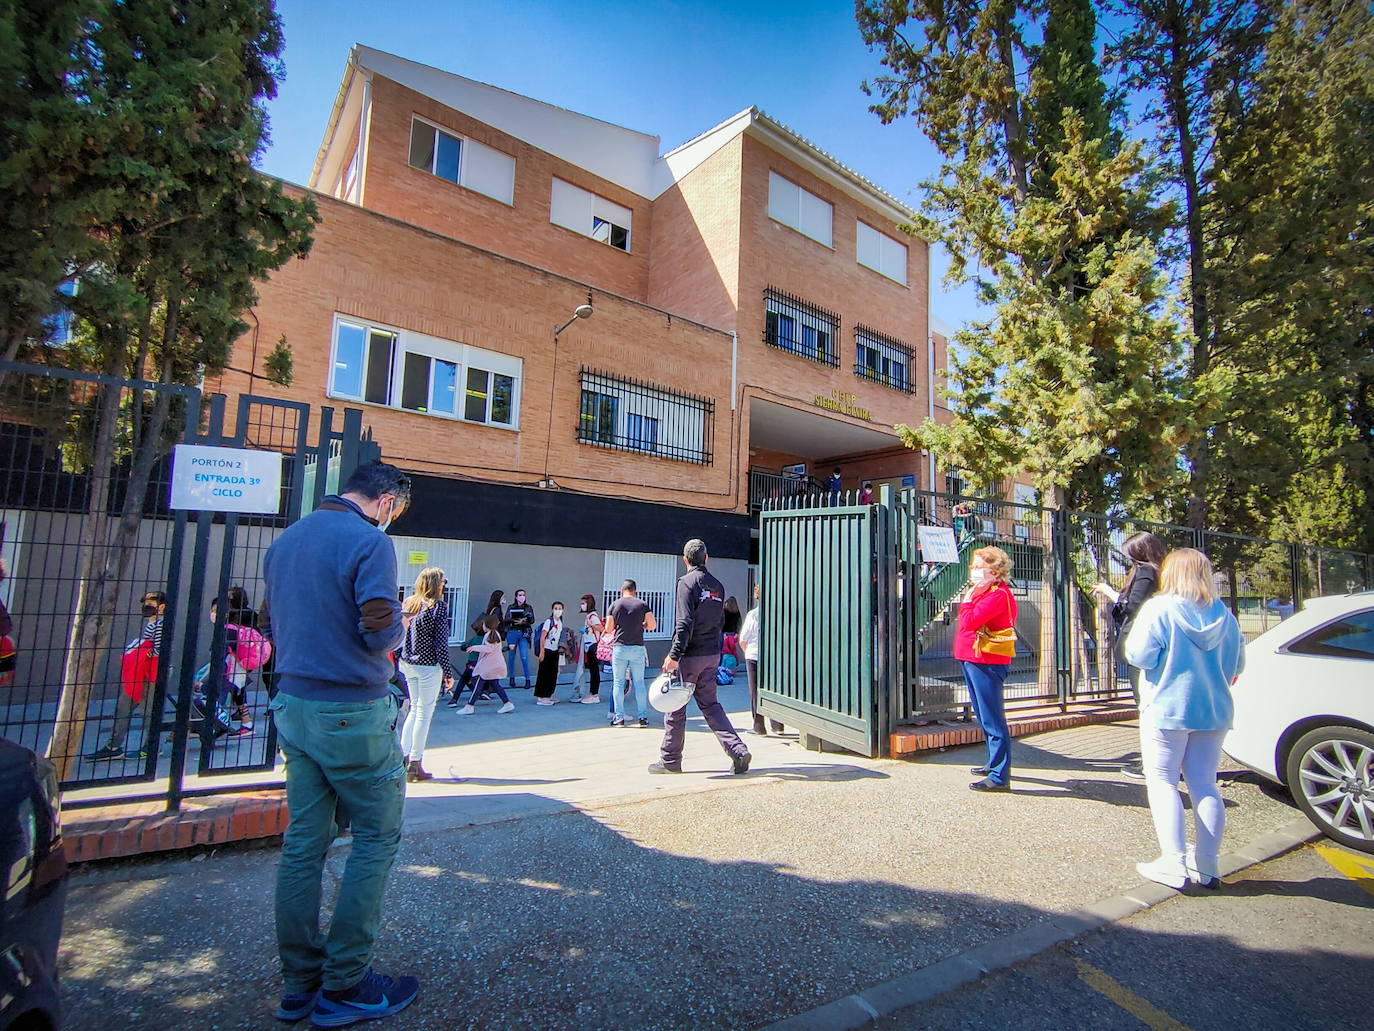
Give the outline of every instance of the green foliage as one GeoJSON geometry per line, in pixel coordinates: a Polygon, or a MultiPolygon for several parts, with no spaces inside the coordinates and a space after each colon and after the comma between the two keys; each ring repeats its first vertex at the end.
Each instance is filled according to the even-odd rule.
{"type": "Polygon", "coordinates": [[[264,365],[270,382],[283,387],[289,387],[293,379],[293,354],[284,333],[265,358],[264,365]]]}
{"type": "Polygon", "coordinates": [[[859,27],[893,73],[869,86],[882,98],[873,108],[885,122],[912,114],[944,157],[939,177],[926,184],[925,216],[917,231],[944,244],[952,255],[951,280],[977,276],[983,297],[997,308],[993,318],[958,335],[949,375],[952,424],[898,428],[908,446],[929,448],[977,485],[988,485],[1018,471],[1029,472],[1045,497],[1102,506],[1142,489],[1155,489],[1173,477],[1189,423],[1172,387],[1179,333],[1165,306],[1140,143],[1123,145],[1111,129],[1101,74],[1092,60],[1093,12],[1085,3],[1051,3],[1052,29],[1041,46],[1029,46],[1039,4],[930,2],[860,4],[859,27]],[[1029,68],[1030,96],[1019,90],[1029,68]]]}

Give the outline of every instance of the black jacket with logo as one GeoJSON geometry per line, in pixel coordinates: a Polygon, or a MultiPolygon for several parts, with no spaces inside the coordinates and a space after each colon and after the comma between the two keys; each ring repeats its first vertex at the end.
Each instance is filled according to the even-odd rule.
{"type": "Polygon", "coordinates": [[[672,659],[708,655],[719,655],[724,614],[724,588],[720,581],[711,574],[705,566],[692,568],[678,580],[676,596],[676,624],[669,655],[672,659]]]}

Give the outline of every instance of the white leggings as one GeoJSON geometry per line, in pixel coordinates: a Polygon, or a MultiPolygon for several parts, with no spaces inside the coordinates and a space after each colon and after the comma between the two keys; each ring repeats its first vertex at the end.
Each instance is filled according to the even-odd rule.
{"type": "Polygon", "coordinates": [[[1197,868],[1203,875],[1214,876],[1225,820],[1224,804],[1217,786],[1217,775],[1226,731],[1196,731],[1161,729],[1142,725],[1140,732],[1143,762],[1149,803],[1162,856],[1165,860],[1182,864],[1185,855],[1186,835],[1182,800],[1177,787],[1180,771],[1186,782],[1194,815],[1196,842],[1195,851],[1197,868]]]}
{"type": "Polygon", "coordinates": [[[418,666],[402,661],[399,666],[406,677],[410,696],[410,711],[406,718],[401,735],[401,750],[415,762],[422,760],[429,731],[443,679],[441,666],[418,666]]]}

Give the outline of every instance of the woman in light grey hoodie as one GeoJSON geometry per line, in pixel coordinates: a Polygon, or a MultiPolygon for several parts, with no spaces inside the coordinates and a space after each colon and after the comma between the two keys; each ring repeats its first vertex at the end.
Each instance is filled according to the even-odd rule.
{"type": "Polygon", "coordinates": [[[1217,861],[1225,819],[1224,805],[1216,784],[1225,733],[1231,727],[1233,711],[1230,685],[1244,665],[1244,641],[1236,619],[1216,595],[1211,564],[1203,553],[1186,548],[1171,552],[1161,565],[1159,592],[1140,607],[1126,642],[1126,660],[1142,672],[1140,719],[1141,748],[1149,802],[1162,855],[1156,860],[1136,865],[1140,874],[1170,887],[1185,888],[1189,877],[1204,887],[1217,887],[1217,861]],[[1187,852],[1183,804],[1177,788],[1180,772],[1187,784],[1196,827],[1195,851],[1187,852]]]}

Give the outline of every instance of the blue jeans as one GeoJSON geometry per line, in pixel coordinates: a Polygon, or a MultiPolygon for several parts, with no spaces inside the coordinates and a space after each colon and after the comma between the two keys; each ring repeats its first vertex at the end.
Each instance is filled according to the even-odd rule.
{"type": "Polygon", "coordinates": [[[625,708],[626,694],[626,674],[628,669],[632,681],[639,718],[645,718],[649,707],[645,673],[647,662],[647,651],[644,645],[613,645],[612,650],[613,712],[623,715],[628,715],[625,708]]]}
{"type": "Polygon", "coordinates": [[[312,701],[279,692],[270,705],[284,756],[289,823],[282,846],[276,880],[275,919],[285,991],[304,993],[321,986],[334,991],[348,989],[361,980],[369,965],[380,920],[385,886],[400,842],[405,796],[405,770],[396,734],[397,708],[391,696],[356,702],[312,701]],[[321,881],[326,853],[336,835],[335,814],[341,806],[349,815],[354,836],[326,937],[320,929],[321,881]]]}
{"type": "Polygon", "coordinates": [[[529,643],[523,631],[512,630],[507,632],[506,642],[508,646],[515,645],[516,650],[508,650],[506,654],[507,662],[508,678],[514,681],[514,666],[517,650],[520,659],[523,675],[526,680],[530,679],[529,643]]]}
{"type": "Polygon", "coordinates": [[[975,717],[985,736],[988,753],[988,779],[999,785],[1007,783],[1010,778],[1010,735],[1004,710],[1003,685],[1010,668],[1008,664],[983,663],[961,660],[964,675],[975,717]]]}

